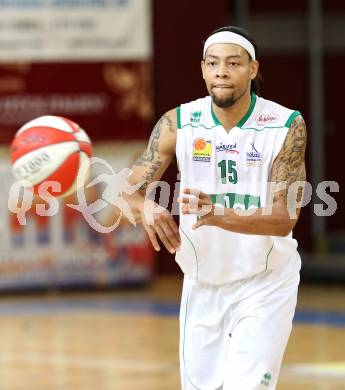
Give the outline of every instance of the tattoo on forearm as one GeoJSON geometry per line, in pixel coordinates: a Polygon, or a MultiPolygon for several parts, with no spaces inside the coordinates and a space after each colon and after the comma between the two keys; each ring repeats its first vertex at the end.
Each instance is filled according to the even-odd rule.
{"type": "Polygon", "coordinates": [[[160,139],[163,125],[166,126],[170,133],[175,131],[171,117],[167,114],[161,117],[155,126],[152,132],[146,149],[136,161],[133,166],[140,166],[145,167],[145,171],[142,179],[146,181],[145,182],[140,189],[145,190],[150,182],[151,182],[162,164],[158,155],[160,143],[160,139]]]}
{"type": "Polygon", "coordinates": [[[144,175],[143,180],[145,180],[145,182],[140,188],[140,190],[145,191],[149,184],[152,180],[154,176],[161,166],[162,165],[161,161],[157,161],[159,160],[155,161],[150,165],[147,168],[144,175]]]}
{"type": "MultiPolygon", "coordinates": [[[[273,165],[272,170],[271,180],[275,182],[286,182],[287,186],[287,191],[291,184],[297,181],[304,181],[306,178],[304,157],[305,159],[306,139],[307,137],[305,123],[302,117],[298,115],[293,122],[289,130],[282,148],[273,165]]],[[[276,200],[286,195],[286,190],[285,193],[278,193],[275,199],[276,200]]]]}

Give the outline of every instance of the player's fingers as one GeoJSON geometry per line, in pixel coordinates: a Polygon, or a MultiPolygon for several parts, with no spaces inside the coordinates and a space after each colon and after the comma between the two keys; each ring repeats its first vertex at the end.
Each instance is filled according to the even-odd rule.
{"type": "Polygon", "coordinates": [[[193,195],[201,199],[202,199],[209,196],[208,195],[201,191],[197,189],[187,188],[186,188],[181,191],[181,192],[185,194],[192,195],[193,195]]]}
{"type": "Polygon", "coordinates": [[[179,232],[176,232],[179,234],[176,234],[173,229],[168,222],[169,221],[166,221],[162,222],[160,226],[161,226],[166,236],[166,237],[174,249],[175,252],[179,247],[180,245],[179,232]]]}
{"type": "Polygon", "coordinates": [[[200,215],[206,215],[212,212],[213,210],[213,205],[208,203],[204,203],[206,204],[201,205],[199,209],[200,213],[200,215]]]}
{"type": "Polygon", "coordinates": [[[192,224],[192,229],[194,230],[206,224],[206,218],[199,218],[197,222],[193,225],[192,224]]]}
{"type": "Polygon", "coordinates": [[[199,200],[198,198],[184,197],[180,197],[179,199],[178,197],[178,202],[182,204],[189,204],[194,205],[198,204],[199,200]]]}
{"type": "Polygon", "coordinates": [[[160,251],[160,246],[157,239],[155,230],[150,226],[146,224],[144,224],[144,227],[148,235],[150,240],[153,247],[156,251],[160,251]]]}
{"type": "Polygon", "coordinates": [[[212,216],[205,214],[207,215],[199,216],[198,215],[197,221],[196,223],[192,225],[192,229],[194,230],[202,226],[205,226],[210,224],[210,217],[212,216]]]}
{"type": "Polygon", "coordinates": [[[160,224],[156,223],[154,226],[155,230],[159,237],[162,242],[168,251],[173,254],[174,252],[175,254],[175,249],[174,247],[168,238],[160,224]]]}
{"type": "Polygon", "coordinates": [[[184,197],[186,198],[178,198],[178,202],[184,205],[189,205],[190,207],[197,208],[201,208],[204,206],[212,205],[212,203],[208,198],[200,199],[192,198],[188,198],[184,197]]]}
{"type": "Polygon", "coordinates": [[[184,215],[191,214],[195,215],[194,214],[203,216],[204,215],[211,213],[213,209],[213,206],[210,204],[204,204],[195,206],[193,205],[184,204],[181,209],[182,214],[186,214],[184,215]]]}
{"type": "Polygon", "coordinates": [[[166,210],[165,211],[156,216],[155,223],[161,225],[166,234],[169,240],[171,236],[171,241],[174,245],[175,250],[179,247],[181,239],[180,238],[180,234],[179,229],[171,214],[166,210]]]}
{"type": "Polygon", "coordinates": [[[200,212],[198,208],[198,207],[193,206],[189,205],[183,205],[181,209],[182,213],[183,214],[187,215],[189,214],[193,214],[191,215],[197,214],[197,216],[200,212]]]}
{"type": "Polygon", "coordinates": [[[176,248],[177,250],[180,246],[181,242],[180,232],[178,227],[176,223],[172,217],[168,219],[167,223],[168,223],[173,234],[178,244],[178,247],[176,248]]]}

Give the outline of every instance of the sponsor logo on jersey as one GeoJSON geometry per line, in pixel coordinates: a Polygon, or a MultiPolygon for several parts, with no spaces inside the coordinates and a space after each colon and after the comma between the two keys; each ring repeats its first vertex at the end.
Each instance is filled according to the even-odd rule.
{"type": "Polygon", "coordinates": [[[203,138],[198,138],[194,140],[193,145],[193,161],[205,162],[209,162],[211,161],[212,151],[212,145],[211,140],[206,140],[203,138]]]}
{"type": "Polygon", "coordinates": [[[202,111],[195,111],[191,113],[190,120],[193,123],[198,123],[200,122],[201,114],[202,116],[202,111]]]}
{"type": "Polygon", "coordinates": [[[233,144],[227,144],[219,143],[221,144],[216,146],[216,151],[219,152],[225,151],[227,153],[239,154],[239,152],[237,149],[237,144],[236,142],[233,144]]]}
{"type": "Polygon", "coordinates": [[[267,387],[269,387],[271,379],[272,379],[272,377],[271,373],[267,372],[263,375],[261,382],[259,383],[267,387]]]}
{"type": "Polygon", "coordinates": [[[257,121],[258,125],[264,125],[268,123],[276,123],[279,118],[279,117],[276,113],[264,114],[266,113],[261,113],[256,119],[256,123],[257,121]]]}
{"type": "Polygon", "coordinates": [[[261,165],[262,156],[260,152],[255,148],[254,141],[250,143],[251,147],[251,150],[246,152],[246,156],[247,166],[250,166],[257,167],[261,165]]]}

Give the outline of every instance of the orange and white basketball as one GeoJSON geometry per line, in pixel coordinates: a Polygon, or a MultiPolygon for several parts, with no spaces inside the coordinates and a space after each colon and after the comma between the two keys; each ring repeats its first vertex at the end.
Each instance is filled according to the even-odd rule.
{"type": "Polygon", "coordinates": [[[77,182],[83,184],[82,180],[77,180],[82,163],[92,157],[92,147],[90,139],[84,130],[76,123],[66,118],[56,116],[46,115],[32,120],[23,125],[17,132],[14,137],[11,147],[11,154],[12,168],[15,179],[21,183],[24,187],[33,187],[35,193],[37,194],[41,184],[45,182],[58,182],[61,191],[57,192],[47,189],[52,195],[60,197],[69,195],[77,190],[77,182]]]}
{"type": "Polygon", "coordinates": [[[206,147],[206,143],[204,139],[203,138],[199,138],[194,141],[194,146],[195,150],[196,150],[200,151],[205,149],[206,147]]]}

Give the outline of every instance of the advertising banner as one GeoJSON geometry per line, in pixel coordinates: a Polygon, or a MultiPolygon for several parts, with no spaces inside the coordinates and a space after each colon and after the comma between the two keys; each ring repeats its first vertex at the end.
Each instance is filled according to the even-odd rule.
{"type": "Polygon", "coordinates": [[[129,140],[146,138],[149,132],[152,119],[152,103],[151,62],[152,55],[151,8],[151,0],[0,0],[0,143],[10,142],[16,130],[27,121],[42,115],[59,115],[72,119],[87,131],[93,141],[109,139],[118,140],[129,140]]]}
{"type": "Polygon", "coordinates": [[[0,61],[5,63],[19,61],[39,62],[44,61],[70,61],[139,60],[147,60],[151,57],[150,24],[150,0],[0,0],[0,61]]]}

